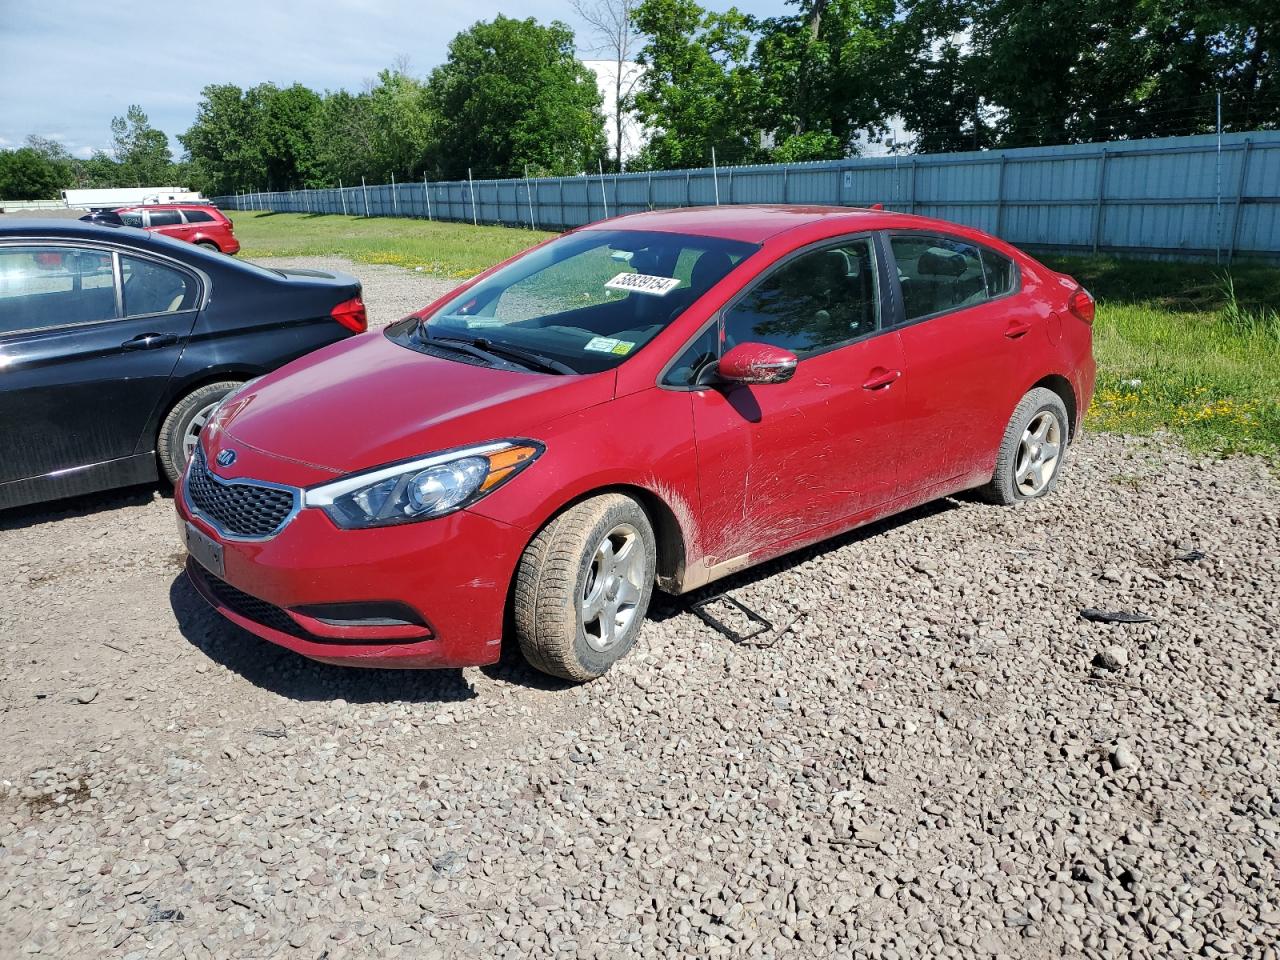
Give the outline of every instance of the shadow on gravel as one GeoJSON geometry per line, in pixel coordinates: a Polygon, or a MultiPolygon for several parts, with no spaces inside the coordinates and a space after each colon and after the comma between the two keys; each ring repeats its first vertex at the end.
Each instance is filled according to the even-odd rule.
{"type": "Polygon", "coordinates": [[[701,600],[755,584],[807,562],[854,543],[873,538],[889,531],[957,509],[967,498],[963,494],[934,501],[908,511],[885,518],[876,522],[725,578],[700,589],[678,597],[656,592],[647,616],[650,620],[661,622],[687,612],[691,605],[701,600]]]}
{"type": "Polygon", "coordinates": [[[182,572],[170,584],[170,602],[181,633],[197,650],[261,688],[297,701],[345,700],[351,703],[457,702],[477,697],[460,670],[390,670],[341,667],[315,662],[258,638],[223,619],[208,606],[182,572]]]}
{"type": "Polygon", "coordinates": [[[137,486],[78,496],[61,500],[39,503],[0,512],[0,531],[18,530],[43,523],[84,516],[128,506],[142,506],[151,502],[158,489],[167,499],[172,497],[167,484],[162,487],[156,483],[137,486]]]}

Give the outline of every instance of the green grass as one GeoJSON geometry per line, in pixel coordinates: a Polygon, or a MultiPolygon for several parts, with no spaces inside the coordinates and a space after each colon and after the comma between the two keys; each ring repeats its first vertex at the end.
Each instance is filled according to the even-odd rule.
{"type": "Polygon", "coordinates": [[[1098,299],[1094,347],[1099,366],[1097,389],[1087,422],[1093,429],[1140,434],[1169,429],[1197,452],[1258,454],[1280,464],[1280,268],[1251,264],[1225,269],[1209,264],[1140,261],[1094,257],[1050,259],[1048,264],[1079,279],[1098,299]]]}
{"type": "Polygon", "coordinates": [[[245,211],[230,213],[244,258],[336,255],[358,262],[417,268],[452,279],[466,278],[550,236],[547,232],[408,219],[346,217],[338,215],[300,214],[245,211]]]}
{"type": "MultiPolygon", "coordinates": [[[[1094,346],[1099,365],[1097,392],[1087,420],[1092,429],[1139,434],[1169,429],[1196,452],[1256,453],[1280,465],[1280,268],[1255,264],[1235,265],[1229,272],[1212,264],[1126,260],[1108,257],[1046,258],[1046,263],[1079,279],[1098,299],[1094,346]]],[[[393,264],[453,278],[467,277],[551,235],[522,229],[404,219],[242,212],[233,215],[245,257],[335,255],[366,263],[393,264]]]]}

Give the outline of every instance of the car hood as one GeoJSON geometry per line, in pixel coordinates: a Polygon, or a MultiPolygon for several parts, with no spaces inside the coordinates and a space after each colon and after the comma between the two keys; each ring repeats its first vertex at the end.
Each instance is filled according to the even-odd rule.
{"type": "Polygon", "coordinates": [[[508,437],[540,439],[549,421],[611,399],[616,379],[612,371],[588,376],[563,376],[488,368],[425,355],[392,342],[379,330],[320,349],[251,384],[226,405],[209,432],[211,446],[242,445],[294,465],[292,476],[302,467],[308,483],[446,449],[508,437]]]}

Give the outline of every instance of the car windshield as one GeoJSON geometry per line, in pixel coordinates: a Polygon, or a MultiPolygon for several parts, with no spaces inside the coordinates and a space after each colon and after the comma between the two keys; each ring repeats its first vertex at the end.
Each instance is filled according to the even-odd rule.
{"type": "Polygon", "coordinates": [[[640,350],[697,299],[758,247],[748,243],[676,233],[599,229],[571,233],[529,253],[458,296],[422,320],[412,318],[389,329],[388,336],[407,347],[465,362],[561,373],[594,373],[612,368],[640,350]]]}

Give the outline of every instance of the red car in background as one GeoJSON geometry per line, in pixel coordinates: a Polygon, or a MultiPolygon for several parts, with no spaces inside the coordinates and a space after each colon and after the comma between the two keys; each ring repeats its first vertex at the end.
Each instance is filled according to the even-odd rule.
{"type": "Polygon", "coordinates": [[[124,225],[141,228],[176,239],[198,244],[211,250],[233,255],[239,251],[240,245],[233,232],[233,223],[216,207],[210,204],[181,203],[177,204],[151,204],[119,208],[115,211],[124,225]]]}
{"type": "Polygon", "coordinates": [[[877,519],[972,487],[1005,506],[1035,500],[1052,491],[1094,389],[1093,300],[1077,282],[986,233],[947,222],[881,211],[843,208],[727,206],[646,213],[594,224],[528,250],[393,326],[327,347],[243,387],[210,416],[175,498],[192,581],[222,615],[261,637],[318,660],[363,666],[454,667],[494,662],[508,628],[535,668],[578,681],[599,676],[634,644],[655,585],[675,595],[877,519]]]}

